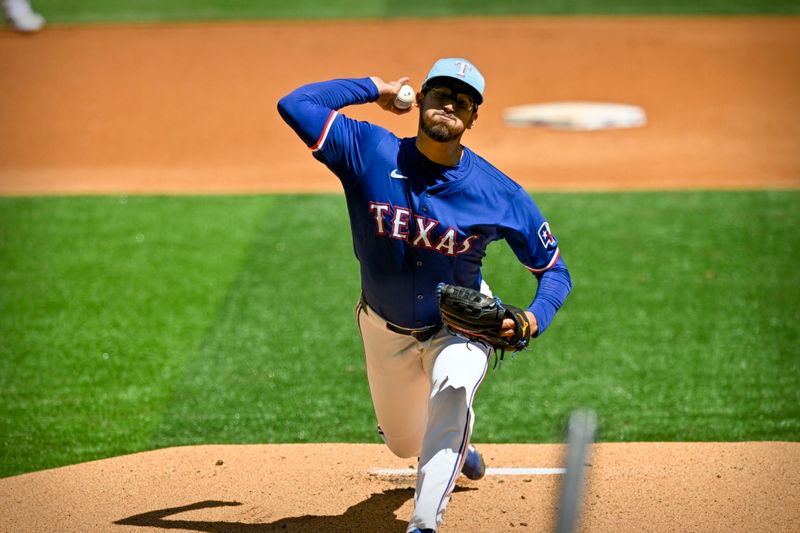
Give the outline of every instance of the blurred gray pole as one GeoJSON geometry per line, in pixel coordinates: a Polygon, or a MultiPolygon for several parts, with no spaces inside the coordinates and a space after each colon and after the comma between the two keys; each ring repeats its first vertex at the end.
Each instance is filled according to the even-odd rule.
{"type": "Polygon", "coordinates": [[[556,528],[556,533],[573,533],[577,531],[581,511],[586,474],[587,463],[589,459],[591,446],[594,441],[597,427],[597,421],[596,414],[590,410],[576,410],[571,414],[568,425],[565,467],[566,471],[562,478],[561,490],[556,528]]]}

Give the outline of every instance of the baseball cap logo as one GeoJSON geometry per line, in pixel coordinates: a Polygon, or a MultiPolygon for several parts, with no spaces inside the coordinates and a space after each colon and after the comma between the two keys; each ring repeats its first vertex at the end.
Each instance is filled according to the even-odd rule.
{"type": "Polygon", "coordinates": [[[459,60],[455,62],[457,69],[456,74],[461,77],[466,77],[467,73],[472,71],[473,67],[472,65],[464,61],[459,60]]]}

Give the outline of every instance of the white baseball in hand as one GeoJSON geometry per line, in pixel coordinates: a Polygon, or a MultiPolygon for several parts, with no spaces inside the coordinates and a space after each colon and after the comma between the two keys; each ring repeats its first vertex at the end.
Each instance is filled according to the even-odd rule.
{"type": "Polygon", "coordinates": [[[408,85],[403,85],[400,89],[394,101],[394,106],[398,109],[404,110],[410,108],[414,102],[415,93],[412,87],[408,85]]]}

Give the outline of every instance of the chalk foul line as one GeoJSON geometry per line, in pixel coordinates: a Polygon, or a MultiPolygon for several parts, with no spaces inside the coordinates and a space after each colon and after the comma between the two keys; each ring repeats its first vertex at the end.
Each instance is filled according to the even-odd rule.
{"type": "MultiPolygon", "coordinates": [[[[527,475],[562,475],[566,472],[564,468],[544,468],[500,467],[490,467],[486,469],[486,475],[499,475],[504,476],[527,475]]],[[[370,475],[383,476],[415,476],[417,473],[416,469],[408,468],[394,469],[374,468],[369,471],[370,475]]]]}

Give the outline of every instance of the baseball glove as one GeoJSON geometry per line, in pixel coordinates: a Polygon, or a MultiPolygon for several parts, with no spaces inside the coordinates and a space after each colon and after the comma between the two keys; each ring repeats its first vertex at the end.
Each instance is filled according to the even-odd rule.
{"type": "Polygon", "coordinates": [[[501,360],[506,350],[514,352],[527,348],[530,340],[530,323],[523,309],[501,303],[499,298],[488,296],[470,288],[440,283],[437,287],[437,292],[442,321],[454,333],[472,340],[483,342],[501,351],[501,360]],[[514,334],[511,338],[501,337],[503,320],[509,317],[514,323],[514,334]]]}

